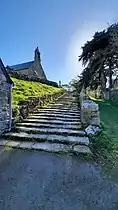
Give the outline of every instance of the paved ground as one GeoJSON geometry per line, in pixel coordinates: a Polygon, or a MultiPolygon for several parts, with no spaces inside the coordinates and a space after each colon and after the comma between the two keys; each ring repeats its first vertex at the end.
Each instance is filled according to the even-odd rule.
{"type": "Polygon", "coordinates": [[[103,175],[101,169],[97,164],[80,160],[80,158],[76,156],[62,155],[51,154],[38,151],[33,151],[14,150],[3,153],[0,157],[0,210],[100,210],[118,210],[118,185],[112,181],[108,177],[103,175]]]}

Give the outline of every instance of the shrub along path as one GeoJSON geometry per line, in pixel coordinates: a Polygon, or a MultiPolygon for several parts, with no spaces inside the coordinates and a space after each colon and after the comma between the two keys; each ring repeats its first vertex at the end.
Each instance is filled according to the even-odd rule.
{"type": "Polygon", "coordinates": [[[82,130],[80,116],[80,109],[79,109],[74,97],[70,94],[68,93],[61,97],[55,104],[52,102],[49,107],[45,108],[42,109],[30,116],[22,122],[21,123],[17,123],[15,130],[13,132],[7,133],[4,136],[4,140],[0,141],[0,145],[4,145],[13,147],[18,148],[31,149],[35,149],[44,151],[55,152],[63,152],[67,153],[71,152],[78,153],[90,153],[89,145],[89,141],[88,137],[85,136],[85,132],[82,130]]]}

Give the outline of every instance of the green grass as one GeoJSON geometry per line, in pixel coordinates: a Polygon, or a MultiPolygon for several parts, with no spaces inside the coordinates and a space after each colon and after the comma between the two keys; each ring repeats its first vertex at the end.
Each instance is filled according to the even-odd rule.
{"type": "Polygon", "coordinates": [[[111,172],[112,170],[113,175],[116,175],[116,172],[114,172],[118,166],[118,104],[117,99],[110,101],[106,101],[99,99],[97,99],[90,97],[92,100],[99,104],[100,114],[101,124],[103,128],[103,130],[101,134],[96,137],[91,137],[90,139],[91,141],[91,145],[94,151],[94,152],[98,158],[98,159],[102,160],[102,163],[105,163],[106,169],[110,168],[111,172]]]}
{"type": "Polygon", "coordinates": [[[37,82],[21,80],[14,78],[12,78],[13,81],[15,85],[13,89],[13,106],[17,106],[19,101],[22,100],[26,100],[28,97],[33,96],[42,96],[49,93],[54,93],[59,91],[63,88],[58,88],[44,84],[37,82]]]}
{"type": "Polygon", "coordinates": [[[100,115],[101,123],[103,127],[105,132],[111,140],[113,140],[117,142],[118,142],[118,105],[114,100],[107,102],[103,100],[99,99],[95,99],[91,97],[91,99],[95,101],[95,102],[99,104],[100,111],[100,115]]]}

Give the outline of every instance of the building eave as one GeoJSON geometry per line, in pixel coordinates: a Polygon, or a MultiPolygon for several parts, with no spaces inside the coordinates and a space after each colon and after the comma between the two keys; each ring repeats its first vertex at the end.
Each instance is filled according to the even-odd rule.
{"type": "Polygon", "coordinates": [[[3,73],[6,78],[7,83],[14,85],[14,84],[9,75],[7,72],[7,71],[5,67],[1,58],[0,59],[0,69],[1,69],[3,73]]]}

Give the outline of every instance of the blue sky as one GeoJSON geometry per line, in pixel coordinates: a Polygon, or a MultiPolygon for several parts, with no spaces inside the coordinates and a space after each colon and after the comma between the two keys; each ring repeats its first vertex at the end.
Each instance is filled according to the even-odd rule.
{"type": "Polygon", "coordinates": [[[95,31],[105,29],[108,25],[108,23],[112,23],[118,20],[118,0],[98,0],[45,0],[1,0],[0,5],[0,24],[1,28],[0,33],[0,55],[6,65],[11,65],[32,60],[34,55],[33,53],[34,49],[38,46],[41,53],[42,64],[49,80],[58,81],[60,80],[65,83],[69,81],[82,71],[81,63],[77,63],[77,57],[81,52],[81,47],[86,41],[90,39],[95,31]]]}

